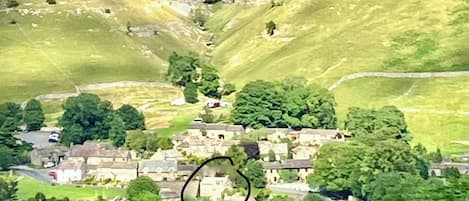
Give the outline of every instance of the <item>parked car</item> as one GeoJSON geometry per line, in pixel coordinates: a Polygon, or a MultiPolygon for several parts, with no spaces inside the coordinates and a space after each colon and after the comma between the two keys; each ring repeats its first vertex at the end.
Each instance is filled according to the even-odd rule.
{"type": "Polygon", "coordinates": [[[54,143],[58,143],[60,141],[59,136],[60,138],[59,134],[51,134],[50,136],[49,134],[48,140],[49,142],[54,143]]]}
{"type": "Polygon", "coordinates": [[[44,168],[51,168],[56,166],[56,163],[52,161],[50,161],[43,165],[44,168]]]}

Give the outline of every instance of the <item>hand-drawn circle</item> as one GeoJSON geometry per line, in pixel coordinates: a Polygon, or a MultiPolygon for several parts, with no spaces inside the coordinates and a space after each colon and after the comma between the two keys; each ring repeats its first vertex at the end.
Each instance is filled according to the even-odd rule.
{"type": "MultiPolygon", "coordinates": [[[[192,179],[198,172],[201,169],[206,165],[212,161],[217,160],[228,160],[233,167],[234,167],[234,163],[232,159],[232,158],[225,156],[218,156],[220,157],[215,157],[207,160],[200,165],[190,176],[186,181],[184,184],[180,194],[180,197],[181,201],[184,201],[184,193],[187,186],[192,179]]],[[[248,186],[248,190],[247,195],[244,201],[248,201],[251,193],[251,184],[249,180],[241,171],[237,169],[236,172],[247,182],[248,186]]]]}

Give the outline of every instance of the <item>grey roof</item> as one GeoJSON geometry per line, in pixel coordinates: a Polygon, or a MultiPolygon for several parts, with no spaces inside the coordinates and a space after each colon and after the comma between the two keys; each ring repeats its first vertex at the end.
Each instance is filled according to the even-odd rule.
{"type": "Polygon", "coordinates": [[[177,170],[180,171],[190,171],[192,172],[196,170],[198,166],[196,165],[180,165],[178,164],[177,166],[177,170]]]}
{"type": "Polygon", "coordinates": [[[120,149],[115,149],[112,145],[108,143],[91,141],[87,141],[82,145],[74,145],[70,148],[70,152],[69,157],[92,157],[113,158],[124,158],[128,157],[130,153],[129,152],[128,150],[120,149]]]}
{"type": "Polygon", "coordinates": [[[286,160],[275,162],[263,162],[262,164],[265,170],[266,169],[289,169],[308,168],[312,168],[312,160],[308,159],[303,159],[305,160],[286,160]]]}
{"type": "Polygon", "coordinates": [[[160,191],[160,194],[159,192],[161,199],[162,197],[162,200],[172,199],[176,199],[179,198],[179,194],[177,192],[173,191],[160,191]]]}
{"type": "Polygon", "coordinates": [[[332,135],[341,134],[339,130],[333,129],[318,129],[304,128],[297,132],[300,134],[311,135],[332,135]]]}
{"type": "Polygon", "coordinates": [[[146,160],[140,162],[138,170],[140,172],[170,172],[177,171],[177,161],[175,160],[146,160]]]}
{"type": "Polygon", "coordinates": [[[97,168],[102,168],[119,169],[128,169],[135,170],[137,169],[137,165],[136,163],[128,162],[101,162],[98,166],[97,168]]]}
{"type": "Polygon", "coordinates": [[[46,157],[50,156],[54,154],[56,154],[59,156],[65,156],[68,151],[68,148],[60,146],[56,146],[52,147],[47,147],[34,149],[31,153],[41,157],[46,157]]]}
{"type": "Polygon", "coordinates": [[[203,123],[195,122],[189,126],[189,129],[193,129],[216,130],[220,130],[238,132],[244,132],[244,130],[243,126],[239,125],[220,124],[212,123],[203,123]]]}
{"type": "Polygon", "coordinates": [[[62,170],[69,169],[83,169],[84,165],[84,162],[80,161],[64,160],[66,161],[62,161],[59,166],[58,169],[62,170]]]}
{"type": "Polygon", "coordinates": [[[469,173],[469,163],[460,163],[448,162],[445,162],[441,163],[432,163],[431,166],[432,169],[442,169],[452,167],[456,168],[462,173],[469,173]]]}
{"type": "Polygon", "coordinates": [[[178,135],[174,135],[171,139],[174,141],[182,141],[186,139],[188,137],[180,134],[176,134],[178,135]]]}

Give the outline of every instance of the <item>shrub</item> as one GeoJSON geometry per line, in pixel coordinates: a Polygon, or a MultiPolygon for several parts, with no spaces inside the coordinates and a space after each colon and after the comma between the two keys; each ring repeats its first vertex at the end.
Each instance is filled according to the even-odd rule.
{"type": "Polygon", "coordinates": [[[15,0],[7,0],[6,3],[7,8],[13,8],[19,6],[19,3],[15,0]]]}
{"type": "Polygon", "coordinates": [[[50,5],[55,5],[56,4],[56,0],[46,0],[46,2],[50,5]]]}
{"type": "Polygon", "coordinates": [[[267,22],[265,27],[266,27],[267,34],[271,35],[271,36],[273,35],[275,30],[276,30],[277,26],[275,23],[276,22],[270,21],[268,22],[267,22]]]}

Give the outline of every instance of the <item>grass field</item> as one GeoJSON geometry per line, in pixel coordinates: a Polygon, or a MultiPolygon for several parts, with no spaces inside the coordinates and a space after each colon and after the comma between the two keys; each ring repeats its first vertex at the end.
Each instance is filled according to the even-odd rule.
{"type": "Polygon", "coordinates": [[[469,39],[469,34],[461,28],[468,26],[451,25],[458,16],[454,12],[463,1],[459,0],[400,1],[388,0],[383,1],[357,0],[348,1],[340,0],[321,0],[317,1],[301,0],[285,0],[283,6],[271,8],[270,4],[255,7],[239,5],[227,7],[215,13],[208,23],[208,28],[216,33],[216,46],[212,53],[212,62],[221,67],[224,78],[240,85],[254,79],[277,79],[287,76],[304,76],[310,80],[327,86],[344,75],[364,71],[395,71],[399,72],[418,71],[436,71],[465,70],[469,69],[469,60],[467,56],[468,46],[460,44],[469,39]],[[265,23],[274,20],[278,28],[277,32],[272,37],[265,35],[265,23]]]}
{"type": "Polygon", "coordinates": [[[162,80],[162,74],[165,70],[167,57],[173,51],[190,51],[194,49],[203,50],[202,46],[195,42],[195,38],[201,37],[193,30],[189,23],[165,7],[150,7],[152,1],[146,0],[131,1],[125,0],[120,0],[84,2],[76,0],[66,1],[61,1],[55,6],[48,6],[44,1],[34,0],[27,4],[21,4],[18,9],[7,12],[0,12],[0,70],[0,103],[9,100],[22,101],[40,94],[69,91],[73,91],[73,85],[89,83],[129,80],[143,81],[162,80]],[[147,37],[127,36],[126,31],[127,22],[134,27],[153,25],[160,27],[157,35],[147,37]],[[103,14],[104,7],[111,9],[112,14],[103,14]],[[9,24],[13,19],[17,24],[9,24]]]}
{"type": "Polygon", "coordinates": [[[34,196],[37,192],[41,192],[45,194],[48,198],[52,197],[61,198],[67,197],[73,200],[84,200],[88,199],[90,200],[94,200],[100,195],[106,198],[113,198],[117,196],[125,196],[125,189],[109,189],[93,187],[85,187],[81,188],[70,186],[53,186],[46,184],[41,183],[29,177],[25,177],[19,181],[18,187],[18,191],[17,195],[20,200],[25,200],[34,196]]]}
{"type": "Polygon", "coordinates": [[[469,97],[469,78],[449,78],[427,79],[397,79],[375,78],[365,78],[346,82],[334,91],[335,96],[338,103],[337,112],[342,123],[350,106],[357,106],[371,108],[377,108],[387,105],[395,105],[404,111],[408,125],[413,137],[413,143],[423,143],[430,151],[439,148],[446,154],[461,152],[469,150],[469,146],[464,146],[461,142],[469,142],[469,104],[467,101],[469,97]]]}

